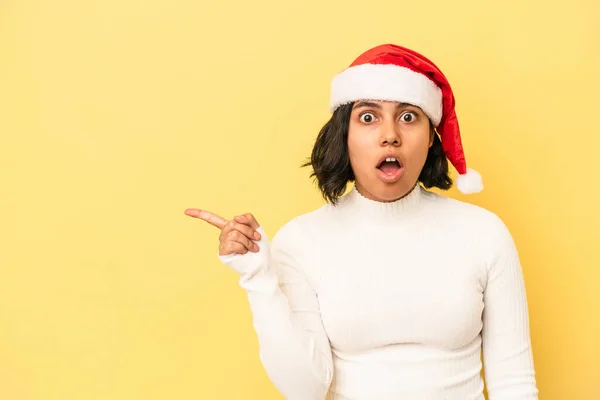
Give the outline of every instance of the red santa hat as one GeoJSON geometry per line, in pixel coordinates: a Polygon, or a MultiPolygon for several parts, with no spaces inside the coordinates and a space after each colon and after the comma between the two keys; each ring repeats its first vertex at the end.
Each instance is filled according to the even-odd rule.
{"type": "Polygon", "coordinates": [[[383,100],[403,102],[418,106],[429,117],[440,136],[445,155],[458,172],[456,183],[458,190],[463,193],[476,193],[483,189],[481,175],[471,168],[467,168],[462,146],[458,121],[455,111],[455,99],[451,88],[446,78],[436,65],[424,56],[412,50],[394,44],[385,44],[373,48],[363,53],[347,68],[335,76],[331,83],[330,111],[332,112],[341,105],[360,100],[383,100]]]}

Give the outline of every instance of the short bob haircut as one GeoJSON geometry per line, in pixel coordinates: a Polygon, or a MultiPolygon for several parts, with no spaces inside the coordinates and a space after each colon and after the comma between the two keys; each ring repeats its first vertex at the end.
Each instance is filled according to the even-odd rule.
{"type": "MultiPolygon", "coordinates": [[[[335,110],[328,122],[322,127],[316,139],[310,158],[301,167],[313,166],[313,171],[309,176],[314,178],[324,199],[335,206],[339,199],[344,193],[348,182],[354,181],[355,177],[350,162],[347,143],[350,117],[353,103],[349,103],[341,106],[335,110]]],[[[427,188],[436,187],[445,191],[451,188],[453,183],[448,173],[448,161],[443,150],[441,141],[430,120],[430,125],[433,132],[434,141],[428,152],[425,163],[418,180],[427,188]]]]}

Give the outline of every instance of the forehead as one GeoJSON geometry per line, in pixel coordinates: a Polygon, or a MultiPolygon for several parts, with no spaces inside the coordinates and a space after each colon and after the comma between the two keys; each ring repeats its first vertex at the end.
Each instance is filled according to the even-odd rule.
{"type": "Polygon", "coordinates": [[[382,100],[364,99],[356,101],[353,105],[353,109],[365,107],[379,108],[383,109],[384,108],[392,109],[405,108],[413,108],[420,109],[419,107],[413,104],[404,102],[392,101],[382,100]]]}

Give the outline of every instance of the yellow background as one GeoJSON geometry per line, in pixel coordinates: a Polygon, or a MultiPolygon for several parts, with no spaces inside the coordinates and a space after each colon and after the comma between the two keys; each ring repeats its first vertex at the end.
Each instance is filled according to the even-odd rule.
{"type": "Polygon", "coordinates": [[[308,155],[319,127],[326,121],[330,79],[363,50],[384,42],[403,44],[424,53],[440,66],[454,86],[468,164],[481,172],[487,189],[479,195],[461,196],[454,188],[448,195],[481,205],[501,215],[512,231],[521,253],[530,306],[532,339],[542,400],[597,399],[600,380],[600,287],[598,159],[599,137],[600,6],[597,0],[562,2],[508,0],[500,2],[434,0],[427,2],[278,1],[274,0],[222,2],[170,0],[51,1],[3,0],[0,13],[0,400],[280,399],[262,369],[245,295],[237,285],[237,275],[217,262],[217,229],[183,215],[185,207],[207,208],[226,217],[245,212],[254,213],[271,237],[289,218],[323,204],[305,169],[298,167],[308,155]]]}

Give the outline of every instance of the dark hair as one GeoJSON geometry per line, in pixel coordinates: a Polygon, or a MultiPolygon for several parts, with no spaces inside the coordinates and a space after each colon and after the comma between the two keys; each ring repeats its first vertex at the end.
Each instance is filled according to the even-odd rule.
{"type": "MultiPolygon", "coordinates": [[[[354,181],[355,177],[351,167],[347,145],[349,124],[353,103],[339,106],[321,129],[317,137],[309,160],[300,166],[313,166],[313,171],[309,176],[314,178],[325,200],[335,205],[345,191],[348,182],[354,181]]],[[[432,145],[429,149],[425,163],[418,180],[427,188],[436,187],[443,190],[449,189],[453,183],[448,173],[448,161],[443,150],[441,140],[430,122],[434,140],[432,145]]]]}

